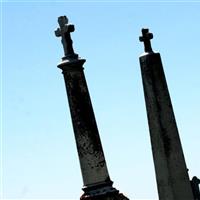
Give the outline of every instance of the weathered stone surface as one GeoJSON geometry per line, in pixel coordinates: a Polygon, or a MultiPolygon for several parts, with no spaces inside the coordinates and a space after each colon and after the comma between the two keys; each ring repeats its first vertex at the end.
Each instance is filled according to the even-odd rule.
{"type": "Polygon", "coordinates": [[[84,59],[79,59],[71,61],[64,60],[57,66],[62,69],[64,77],[68,98],[71,115],[76,142],[84,185],[83,189],[84,193],[80,199],[91,199],[108,200],[127,199],[115,189],[112,185],[113,183],[110,179],[103,151],[99,134],[88,90],[87,85],[83,71],[83,65],[85,61],[84,59]]]}
{"type": "Polygon", "coordinates": [[[124,195],[119,194],[119,191],[112,187],[113,182],[110,179],[107,167],[99,134],[90,98],[88,89],[83,70],[83,65],[86,60],[78,58],[77,54],[74,53],[70,36],[70,32],[68,22],[67,18],[63,16],[58,19],[61,28],[56,31],[56,36],[62,36],[62,41],[64,48],[65,52],[65,56],[62,61],[58,66],[62,70],[64,77],[67,93],[71,115],[75,137],[79,158],[83,180],[84,185],[83,189],[84,193],[81,198],[82,200],[84,199],[113,200],[117,199],[124,200],[128,199],[122,196],[124,195]]]}
{"type": "Polygon", "coordinates": [[[86,60],[80,59],[73,62],[63,62],[57,67],[62,68],[66,86],[69,104],[72,120],[76,142],[79,157],[83,180],[85,186],[93,184],[105,182],[109,182],[110,180],[105,160],[101,143],[94,114],[88,90],[82,66],[85,61],[86,60]]]}
{"type": "Polygon", "coordinates": [[[159,196],[159,200],[192,200],[193,198],[186,165],[180,140],[176,123],[171,101],[162,65],[160,55],[159,53],[155,53],[151,50],[152,51],[148,51],[140,56],[140,61],[143,84],[147,113],[149,126],[152,149],[154,161],[157,183],[158,190],[159,196]]]}

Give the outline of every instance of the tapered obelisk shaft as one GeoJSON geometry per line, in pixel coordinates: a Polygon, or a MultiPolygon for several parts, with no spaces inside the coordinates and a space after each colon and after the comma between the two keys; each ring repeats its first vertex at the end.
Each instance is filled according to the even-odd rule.
{"type": "Polygon", "coordinates": [[[73,63],[62,63],[57,67],[62,68],[66,86],[71,114],[72,120],[76,141],[80,162],[83,177],[84,185],[88,186],[95,183],[110,183],[109,175],[108,172],[103,152],[96,123],[91,103],[85,78],[83,71],[83,66],[84,60],[79,59],[73,63]]]}
{"type": "Polygon", "coordinates": [[[83,200],[87,199],[90,200],[96,199],[101,200],[108,200],[121,199],[128,200],[123,195],[119,194],[119,191],[112,187],[113,182],[110,179],[102,147],[98,130],[92,106],[83,70],[84,59],[79,58],[77,54],[75,54],[72,45],[72,41],[70,36],[70,32],[74,31],[74,26],[68,24],[68,19],[64,16],[58,18],[58,21],[61,27],[56,30],[56,36],[61,36],[65,54],[65,57],[63,57],[62,62],[57,66],[62,70],[64,77],[67,93],[71,115],[75,137],[79,158],[83,180],[84,185],[83,189],[84,193],[81,198],[83,200]]]}
{"type": "Polygon", "coordinates": [[[143,41],[145,46],[145,53],[140,56],[140,61],[143,84],[149,126],[151,142],[153,154],[156,175],[158,191],[159,195],[159,200],[191,200],[193,199],[191,187],[188,176],[187,169],[181,144],[177,127],[170,97],[161,61],[160,53],[154,53],[151,47],[150,40],[154,36],[148,32],[148,29],[143,29],[142,31],[143,35],[140,37],[140,41],[143,41]]]}

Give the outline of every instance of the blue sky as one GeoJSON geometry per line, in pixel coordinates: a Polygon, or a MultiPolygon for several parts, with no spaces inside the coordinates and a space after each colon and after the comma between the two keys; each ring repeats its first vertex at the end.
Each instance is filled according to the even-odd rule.
{"type": "Polygon", "coordinates": [[[195,175],[200,177],[200,165],[199,156],[200,136],[199,132],[200,126],[200,98],[199,85],[200,63],[199,59],[200,45],[200,28],[199,24],[200,16],[200,3],[196,2],[127,2],[113,1],[105,2],[101,1],[91,2],[82,1],[76,2],[39,2],[29,1],[22,2],[16,1],[2,1],[2,55],[2,93],[2,164],[3,198],[66,199],[78,199],[82,193],[82,180],[69,111],[63,78],[60,70],[57,65],[63,55],[63,49],[59,38],[55,37],[54,30],[58,27],[57,16],[67,15],[70,22],[75,25],[75,31],[72,35],[75,52],[87,60],[85,64],[85,73],[102,142],[110,175],[115,187],[132,199],[157,199],[157,193],[146,113],[139,62],[139,56],[143,51],[143,45],[138,38],[141,34],[141,28],[148,27],[154,35],[152,42],[153,50],[160,51],[175,113],[187,165],[191,177],[195,175]]]}

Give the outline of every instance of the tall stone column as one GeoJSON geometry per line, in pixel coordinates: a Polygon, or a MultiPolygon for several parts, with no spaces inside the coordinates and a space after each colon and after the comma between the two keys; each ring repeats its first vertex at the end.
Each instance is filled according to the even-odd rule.
{"type": "Polygon", "coordinates": [[[79,158],[83,180],[84,185],[83,189],[84,193],[81,198],[81,200],[91,200],[95,199],[102,200],[113,200],[122,199],[126,200],[128,199],[121,194],[119,194],[119,191],[112,187],[113,182],[110,179],[104,155],[96,122],[90,98],[88,89],[83,70],[83,65],[86,60],[79,58],[77,54],[75,54],[73,48],[70,33],[74,31],[74,26],[68,23],[66,16],[62,16],[58,18],[58,22],[60,26],[55,32],[56,36],[61,36],[64,49],[65,55],[62,59],[62,61],[58,66],[62,71],[64,77],[67,93],[71,115],[75,137],[79,158]]]}
{"type": "Polygon", "coordinates": [[[188,174],[183,152],[181,144],[177,127],[170,97],[161,61],[160,53],[153,53],[151,46],[150,41],[153,37],[153,34],[148,32],[148,29],[142,29],[142,36],[140,37],[140,41],[144,42],[145,49],[145,53],[142,54],[139,59],[140,61],[143,84],[149,126],[152,149],[155,169],[156,175],[159,198],[159,200],[192,200],[193,198],[191,187],[188,174]]]}

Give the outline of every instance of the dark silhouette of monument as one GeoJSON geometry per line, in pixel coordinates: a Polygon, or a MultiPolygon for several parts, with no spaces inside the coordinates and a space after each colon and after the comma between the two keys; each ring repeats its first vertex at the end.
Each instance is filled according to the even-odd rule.
{"type": "Polygon", "coordinates": [[[56,36],[61,37],[65,55],[62,59],[62,63],[58,64],[58,68],[62,69],[62,74],[63,72],[66,87],[69,104],[73,126],[75,137],[79,158],[80,164],[83,180],[84,185],[83,189],[84,193],[81,197],[81,200],[127,200],[129,199],[119,193],[119,191],[112,187],[113,183],[110,179],[101,143],[95,118],[90,98],[88,89],[83,70],[83,65],[86,60],[79,57],[74,52],[70,35],[70,33],[74,31],[74,26],[69,24],[66,16],[62,16],[58,18],[58,22],[60,26],[55,32],[56,36]]]}
{"type": "Polygon", "coordinates": [[[148,29],[142,29],[142,36],[139,38],[141,42],[144,42],[145,53],[142,54],[139,59],[140,61],[143,84],[147,113],[149,126],[152,149],[155,169],[156,175],[158,192],[159,196],[159,200],[193,200],[193,196],[188,174],[183,152],[176,123],[171,101],[163,68],[160,55],[159,53],[154,53],[151,47],[150,39],[154,38],[153,37],[153,33],[149,33],[148,29]]]}
{"type": "Polygon", "coordinates": [[[195,175],[190,182],[191,182],[192,191],[193,191],[194,200],[200,200],[200,192],[199,187],[200,183],[200,179],[198,179],[195,175]]]}

